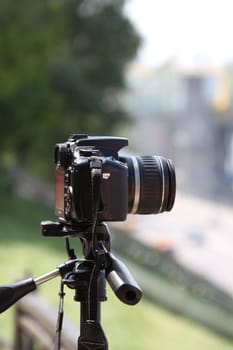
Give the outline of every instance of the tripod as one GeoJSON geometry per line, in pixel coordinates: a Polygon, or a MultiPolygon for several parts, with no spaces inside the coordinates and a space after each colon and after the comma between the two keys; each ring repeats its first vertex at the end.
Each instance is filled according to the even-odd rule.
{"type": "MultiPolygon", "coordinates": [[[[108,344],[107,339],[101,326],[101,302],[106,301],[106,279],[117,297],[123,302],[129,305],[133,305],[139,302],[142,296],[142,292],[125,265],[110,253],[110,236],[108,228],[105,223],[96,224],[94,232],[92,226],[75,226],[45,221],[42,224],[42,234],[45,236],[61,236],[66,237],[66,249],[69,257],[68,261],[60,265],[54,270],[46,274],[34,279],[29,279],[0,287],[0,312],[4,311],[25,295],[36,289],[39,285],[60,275],[62,278],[62,285],[65,285],[74,290],[75,293],[74,300],[80,302],[80,335],[78,339],[78,350],[108,350],[108,344]],[[68,238],[70,235],[79,237],[81,241],[84,257],[82,260],[77,259],[73,251],[70,247],[68,238]]],[[[58,320],[56,349],[60,349],[60,341],[61,319],[58,320]]]]}

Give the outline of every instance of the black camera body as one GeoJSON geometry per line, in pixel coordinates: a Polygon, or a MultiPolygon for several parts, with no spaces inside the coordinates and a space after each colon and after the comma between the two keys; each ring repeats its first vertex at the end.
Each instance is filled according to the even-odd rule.
{"type": "Polygon", "coordinates": [[[60,218],[67,222],[86,223],[91,223],[93,215],[93,188],[91,172],[96,166],[101,168],[100,198],[101,206],[100,204],[101,211],[100,216],[102,221],[124,221],[128,211],[128,170],[126,165],[118,159],[118,151],[129,143],[125,138],[100,137],[87,137],[87,135],[71,135],[66,143],[57,144],[55,150],[56,175],[55,188],[55,214],[60,218]]]}
{"type": "Polygon", "coordinates": [[[98,191],[99,201],[98,213],[100,221],[124,221],[128,213],[139,214],[156,214],[172,208],[175,198],[175,171],[171,161],[159,156],[146,156],[120,157],[118,153],[120,149],[128,145],[128,139],[119,137],[93,136],[74,134],[68,138],[67,142],[57,144],[55,148],[56,177],[55,184],[55,213],[59,218],[60,222],[80,224],[91,224],[93,219],[93,210],[95,210],[94,197],[98,191]],[[99,179],[99,184],[95,189],[95,181],[93,175],[97,170],[100,174],[99,179]]]}

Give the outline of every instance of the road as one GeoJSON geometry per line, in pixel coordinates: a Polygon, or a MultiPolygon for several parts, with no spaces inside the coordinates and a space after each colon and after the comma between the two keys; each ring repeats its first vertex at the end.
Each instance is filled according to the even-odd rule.
{"type": "Polygon", "coordinates": [[[233,208],[219,204],[178,193],[174,207],[172,211],[156,215],[129,215],[127,221],[119,224],[122,228],[132,231],[136,238],[146,244],[162,249],[172,249],[175,259],[186,267],[204,277],[224,290],[233,297],[233,208]]]}

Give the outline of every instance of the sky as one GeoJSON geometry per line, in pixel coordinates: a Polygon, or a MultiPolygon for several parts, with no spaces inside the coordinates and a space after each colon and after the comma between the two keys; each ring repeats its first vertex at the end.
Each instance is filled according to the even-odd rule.
{"type": "Polygon", "coordinates": [[[228,61],[233,60],[233,0],[128,0],[125,9],[126,13],[131,19],[139,32],[144,39],[144,44],[139,53],[138,60],[149,66],[156,66],[165,62],[172,57],[178,57],[181,64],[188,66],[219,65],[228,61]]]}

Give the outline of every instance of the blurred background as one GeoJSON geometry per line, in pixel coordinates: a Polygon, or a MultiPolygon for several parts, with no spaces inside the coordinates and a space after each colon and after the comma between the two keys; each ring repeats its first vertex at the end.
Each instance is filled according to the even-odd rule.
{"type": "MultiPolygon", "coordinates": [[[[66,259],[65,248],[62,239],[42,238],[40,232],[40,220],[54,220],[53,205],[54,144],[65,141],[70,133],[86,133],[92,135],[110,135],[128,137],[129,143],[128,154],[157,154],[172,159],[175,164],[177,179],[177,196],[173,211],[153,216],[129,216],[126,222],[111,225],[113,251],[127,264],[144,291],[144,300],[133,309],[121,304],[109,290],[109,301],[104,304],[103,323],[111,349],[181,349],[191,350],[201,346],[207,349],[233,349],[233,248],[232,217],[233,195],[233,52],[231,45],[232,22],[231,17],[232,4],[230,0],[212,1],[154,0],[44,0],[40,2],[0,0],[0,126],[0,222],[1,226],[0,267],[1,285],[26,276],[36,276],[51,270],[66,259]]],[[[0,338],[8,349],[14,338],[14,310],[9,310],[0,316],[0,338]]],[[[57,305],[58,282],[51,282],[38,292],[53,305],[57,305]]],[[[79,304],[75,313],[72,293],[67,291],[67,316],[78,325],[79,304]]],[[[79,241],[72,244],[79,250],[79,241]]]]}

